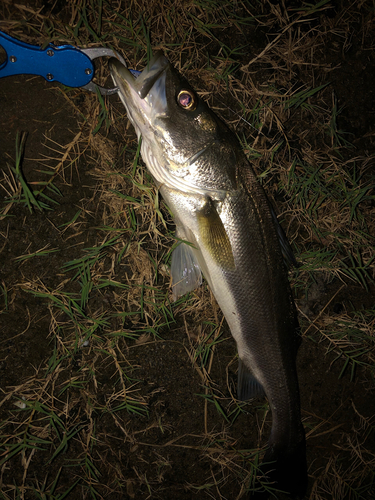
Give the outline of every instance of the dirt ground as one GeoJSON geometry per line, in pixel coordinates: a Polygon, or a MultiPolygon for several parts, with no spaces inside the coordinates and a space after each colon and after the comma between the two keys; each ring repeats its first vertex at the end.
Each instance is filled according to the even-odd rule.
{"type": "MultiPolygon", "coordinates": [[[[101,116],[97,98],[79,89],[67,90],[40,77],[22,75],[0,79],[0,203],[8,210],[0,220],[0,409],[1,429],[0,498],[206,499],[236,499],[244,494],[250,460],[268,438],[271,421],[266,402],[259,400],[240,405],[235,401],[237,366],[235,346],[223,317],[206,284],[186,301],[170,304],[169,275],[165,266],[173,241],[173,225],[166,207],[157,197],[141,160],[137,164],[146,190],[129,180],[138,144],[117,96],[106,98],[107,116],[97,134],[92,133],[101,116]],[[38,189],[49,181],[58,189],[47,191],[49,209],[30,211],[26,204],[18,201],[22,189],[11,168],[16,164],[16,137],[23,132],[27,133],[21,171],[29,186],[38,189]],[[90,270],[88,299],[81,298],[84,277],[65,264],[81,258],[115,237],[119,239],[104,248],[90,270]],[[17,258],[44,250],[51,253],[24,259],[17,258]],[[83,312],[73,316],[73,297],[83,312]],[[158,209],[168,224],[162,224],[158,209]]],[[[371,281],[366,286],[318,266],[300,280],[293,271],[291,275],[304,338],[298,356],[302,416],[306,431],[309,487],[306,499],[370,499],[375,497],[374,388],[374,295],[371,281]],[[344,332],[362,315],[355,328],[368,336],[366,347],[358,354],[361,341],[353,340],[352,358],[343,356],[340,347],[345,338],[332,342],[329,329],[339,322],[344,332]]],[[[331,8],[302,22],[298,29],[312,37],[324,26],[335,26],[319,41],[322,45],[312,62],[321,66],[311,87],[328,84],[324,95],[337,99],[337,128],[353,146],[341,148],[337,158],[345,162],[356,158],[360,178],[371,184],[374,180],[375,134],[375,31],[373,2],[360,2],[354,20],[347,22],[350,2],[330,2],[331,8]]],[[[45,41],[21,23],[36,23],[41,2],[15,3],[6,1],[0,8],[0,30],[16,27],[17,38],[24,32],[26,41],[41,44],[45,41]]],[[[284,226],[299,258],[317,241],[287,213],[285,195],[276,193],[273,183],[265,184],[280,214],[286,212],[284,226]]],[[[245,65],[286,27],[276,21],[270,26],[255,25],[246,32],[248,44],[239,59],[245,65]]],[[[282,122],[291,149],[312,131],[320,117],[298,113],[282,122]]],[[[215,102],[215,84],[225,93],[225,83],[207,83],[199,73],[194,81],[212,105],[222,108],[221,94],[215,102]]],[[[44,13],[68,23],[73,3],[45,2],[44,13]]],[[[272,85],[272,67],[259,61],[254,68],[254,86],[272,85]]],[[[217,36],[236,45],[242,40],[237,34],[218,29],[217,36]]],[[[374,211],[374,190],[370,190],[363,209],[364,218],[374,211]]],[[[260,2],[264,14],[269,15],[276,2],[260,2]]],[[[278,142],[264,146],[262,137],[253,148],[261,153],[278,142]]],[[[285,69],[285,80],[305,78],[285,69]]],[[[225,108],[220,114],[230,122],[237,119],[225,108]]],[[[320,152],[319,136],[308,144],[320,152]]],[[[254,133],[239,123],[238,134],[254,133]]],[[[301,7],[299,2],[285,2],[290,10],[301,7]]],[[[373,242],[372,228],[366,225],[368,240],[373,242]]],[[[264,170],[271,156],[268,152],[263,161],[264,170]]],[[[257,173],[264,172],[260,158],[257,173]]]]}

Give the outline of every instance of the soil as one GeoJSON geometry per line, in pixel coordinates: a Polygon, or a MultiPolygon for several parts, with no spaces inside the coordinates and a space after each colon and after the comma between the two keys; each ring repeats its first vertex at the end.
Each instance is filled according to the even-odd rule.
{"type": "MultiPolygon", "coordinates": [[[[231,424],[219,416],[214,404],[207,405],[207,424],[209,435],[204,441],[205,429],[204,425],[205,403],[202,382],[187,353],[192,346],[187,331],[192,333],[201,325],[194,324],[194,315],[187,314],[159,330],[160,338],[133,349],[135,343],[124,338],[121,344],[129,366],[138,367],[131,373],[138,381],[138,389],[147,402],[149,416],[123,413],[114,416],[102,414],[95,424],[95,433],[101,439],[93,455],[103,488],[99,490],[103,498],[160,498],[165,499],[236,498],[240,493],[236,473],[220,488],[220,497],[215,491],[198,488],[220,477],[220,460],[215,467],[202,450],[201,445],[213,446],[215,436],[227,438],[228,454],[234,444],[236,449],[247,450],[266,443],[263,437],[260,441],[259,427],[264,426],[263,435],[267,437],[270,426],[269,414],[263,423],[265,403],[261,401],[247,403],[242,413],[231,424]],[[119,468],[124,479],[122,490],[112,479],[119,468]],[[149,494],[148,479],[153,493],[149,494]]],[[[0,319],[0,387],[4,395],[42,371],[53,355],[56,345],[51,334],[51,303],[46,298],[33,295],[24,283],[38,280],[51,290],[59,289],[67,276],[62,269],[64,264],[82,255],[83,249],[99,245],[103,235],[96,229],[102,226],[105,208],[101,206],[94,158],[89,154],[81,156],[54,181],[63,196],[51,195],[58,204],[51,210],[29,212],[25,204],[13,204],[9,217],[0,221],[0,283],[10,291],[8,309],[2,311],[0,319]],[[16,258],[43,248],[58,250],[43,258],[17,261],[16,258]],[[69,228],[62,234],[59,228],[73,219],[79,208],[85,212],[78,229],[69,228]]],[[[361,425],[361,418],[370,419],[375,414],[374,379],[367,369],[358,367],[353,380],[348,369],[340,376],[344,362],[328,349],[313,325],[305,335],[298,354],[298,365],[302,412],[307,434],[307,455],[310,477],[308,498],[313,498],[314,485],[332,459],[337,461],[337,469],[349,467],[347,458],[340,464],[336,448],[350,446],[350,439],[361,425]]],[[[15,166],[16,135],[21,132],[28,133],[22,171],[29,184],[45,180],[43,162],[45,157],[54,155],[48,148],[69,144],[80,131],[82,120],[57,86],[37,77],[21,75],[0,80],[0,165],[4,175],[10,175],[8,165],[15,166]]],[[[375,101],[374,96],[375,52],[353,33],[350,50],[342,53],[330,49],[331,40],[327,40],[326,60],[337,69],[329,73],[330,87],[337,97],[339,108],[343,107],[339,117],[339,127],[348,133],[358,156],[375,153],[375,101]]],[[[373,295],[358,285],[347,282],[337,296],[342,283],[337,280],[330,283],[317,281],[306,298],[299,298],[298,306],[305,314],[300,316],[302,331],[306,331],[327,304],[331,317],[341,312],[373,307],[373,295]]],[[[235,392],[236,381],[235,346],[225,322],[222,335],[229,340],[216,346],[210,377],[222,398],[225,411],[231,411],[230,391],[235,392]]],[[[76,471],[70,475],[64,459],[79,459],[80,447],[72,441],[68,450],[49,465],[43,452],[37,452],[28,470],[29,477],[49,484],[59,469],[64,466],[59,483],[60,492],[68,489],[78,477],[76,471]]],[[[117,383],[115,366],[111,363],[107,366],[104,357],[95,374],[96,400],[104,404],[117,383]]],[[[90,427],[81,392],[71,392],[71,413],[68,418],[77,422],[87,431],[90,427]]],[[[63,369],[73,377],[78,374],[83,361],[91,360],[94,354],[89,348],[77,352],[76,364],[63,369]]],[[[20,483],[24,468],[21,459],[13,463],[13,472],[2,469],[2,477],[20,483]]],[[[86,488],[72,490],[67,499],[97,498],[86,488]]],[[[91,308],[110,307],[111,297],[92,296],[91,308]]],[[[9,401],[0,408],[3,420],[14,410],[9,401]]],[[[105,136],[111,144],[120,140],[113,127],[105,136]]],[[[115,265],[116,280],[120,282],[126,265],[115,265]]],[[[16,492],[2,492],[0,498],[18,498],[16,492]]],[[[78,108],[85,96],[78,91],[76,100],[78,108]]],[[[113,95],[108,102],[119,108],[117,97],[113,95]]],[[[335,498],[328,490],[324,499],[335,498]]],[[[37,498],[30,491],[24,498],[37,498]]],[[[375,452],[374,441],[367,445],[375,452]]],[[[361,498],[372,498],[367,491],[361,498]]],[[[70,292],[76,292],[72,281],[70,292]]]]}

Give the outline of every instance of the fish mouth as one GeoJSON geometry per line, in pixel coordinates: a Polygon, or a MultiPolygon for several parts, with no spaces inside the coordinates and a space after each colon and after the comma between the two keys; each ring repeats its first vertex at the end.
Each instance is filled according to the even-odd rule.
{"type": "Polygon", "coordinates": [[[169,62],[162,52],[157,52],[152,58],[144,70],[138,76],[133,73],[116,58],[111,58],[109,64],[111,75],[115,85],[118,87],[118,92],[120,97],[128,111],[135,111],[136,108],[142,108],[144,113],[149,116],[156,115],[165,114],[167,109],[165,81],[166,81],[166,70],[169,66],[169,62]]]}

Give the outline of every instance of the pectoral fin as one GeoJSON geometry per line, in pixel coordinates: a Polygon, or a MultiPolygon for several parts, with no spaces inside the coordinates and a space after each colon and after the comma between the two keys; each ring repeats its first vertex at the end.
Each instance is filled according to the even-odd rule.
{"type": "Polygon", "coordinates": [[[235,269],[235,265],[232,247],[224,226],[216,209],[211,200],[209,200],[201,210],[197,214],[199,230],[199,235],[203,245],[209,252],[211,257],[218,265],[224,269],[231,270],[235,269]]]}

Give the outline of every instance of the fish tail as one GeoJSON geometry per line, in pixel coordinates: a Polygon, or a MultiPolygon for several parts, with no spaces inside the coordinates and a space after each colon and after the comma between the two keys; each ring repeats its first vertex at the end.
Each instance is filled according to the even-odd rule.
{"type": "Polygon", "coordinates": [[[277,493],[282,492],[290,496],[294,500],[302,500],[306,493],[308,478],[307,473],[306,450],[305,438],[300,443],[291,450],[283,451],[277,451],[271,447],[267,450],[263,460],[258,470],[257,481],[248,496],[248,500],[265,500],[270,496],[278,498],[277,493]]]}

